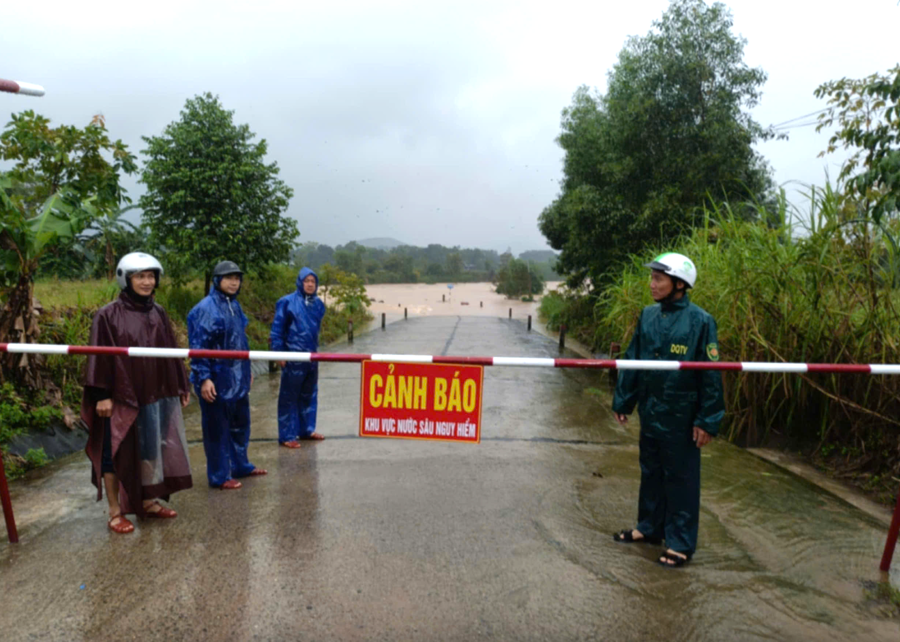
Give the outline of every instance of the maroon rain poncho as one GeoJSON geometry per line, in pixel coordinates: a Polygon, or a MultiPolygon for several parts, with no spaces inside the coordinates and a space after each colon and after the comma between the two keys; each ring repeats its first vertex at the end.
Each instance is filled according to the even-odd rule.
{"type": "MultiPolygon", "coordinates": [[[[143,500],[168,497],[171,493],[192,487],[192,481],[179,399],[190,391],[184,363],[178,359],[143,358],[91,355],[87,359],[81,415],[90,431],[86,452],[92,463],[92,481],[98,490],[98,501],[102,496],[103,483],[101,472],[105,419],[96,415],[96,401],[88,389],[98,389],[114,401],[113,413],[110,419],[111,448],[115,471],[120,483],[119,500],[123,515],[130,512],[144,517],[143,500]]],[[[101,346],[177,348],[170,321],[163,308],[150,299],[143,303],[133,294],[123,291],[117,300],[101,308],[94,317],[90,344],[101,346]]]]}

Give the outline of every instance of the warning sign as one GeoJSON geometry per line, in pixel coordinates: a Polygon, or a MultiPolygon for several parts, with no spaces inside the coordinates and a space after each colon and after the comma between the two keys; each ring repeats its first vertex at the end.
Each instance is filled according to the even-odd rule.
{"type": "Polygon", "coordinates": [[[363,361],[362,366],[360,416],[360,436],[434,440],[479,443],[482,400],[483,366],[383,362],[363,361]]]}

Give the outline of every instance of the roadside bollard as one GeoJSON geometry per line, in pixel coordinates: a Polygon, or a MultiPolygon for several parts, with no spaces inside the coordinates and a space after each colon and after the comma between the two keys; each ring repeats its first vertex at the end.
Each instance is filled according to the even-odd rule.
{"type": "Polygon", "coordinates": [[[483,302],[480,302],[480,306],[478,307],[483,308],[483,302]]]}
{"type": "Polygon", "coordinates": [[[381,327],[383,331],[386,327],[386,313],[382,313],[381,326],[381,327]]]}
{"type": "Polygon", "coordinates": [[[351,344],[353,341],[354,336],[353,329],[353,323],[351,319],[349,322],[348,320],[348,340],[351,344]]]}
{"type": "Polygon", "coordinates": [[[566,324],[562,324],[560,327],[559,342],[559,349],[561,353],[564,350],[565,346],[566,324]]]}
{"type": "Polygon", "coordinates": [[[404,318],[405,320],[408,319],[408,309],[406,308],[404,308],[404,318]]]}
{"type": "Polygon", "coordinates": [[[530,332],[532,329],[532,316],[530,315],[528,315],[527,322],[527,330],[530,332]]]}
{"type": "Polygon", "coordinates": [[[512,319],[512,308],[510,308],[509,311],[509,319],[512,319]]]}
{"type": "Polygon", "coordinates": [[[445,302],[446,302],[445,297],[447,296],[444,294],[442,294],[442,303],[445,302]]]}

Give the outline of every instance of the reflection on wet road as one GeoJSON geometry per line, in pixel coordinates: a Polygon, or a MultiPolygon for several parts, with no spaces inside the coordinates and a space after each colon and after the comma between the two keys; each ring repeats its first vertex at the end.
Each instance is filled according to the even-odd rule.
{"type": "MultiPolygon", "coordinates": [[[[187,416],[195,488],[172,498],[178,520],[138,522],[135,534],[120,537],[106,531],[105,503],[94,503],[86,458],[76,455],[13,487],[22,544],[0,544],[0,636],[4,641],[37,639],[348,640],[594,639],[637,640],[899,640],[900,626],[866,602],[862,582],[875,580],[885,528],[858,510],[793,475],[727,444],[715,443],[705,452],[699,550],[690,566],[675,571],[655,565],[657,547],[616,545],[610,533],[633,524],[639,479],[636,425],[621,429],[611,418],[605,373],[543,369],[487,368],[481,445],[358,439],[359,366],[326,363],[321,367],[319,428],[329,439],[294,452],[278,447],[275,406],[278,376],[258,380],[252,394],[254,442],[250,459],[271,472],[232,492],[207,489],[196,403],[187,416]]],[[[554,356],[555,343],[507,319],[442,317],[412,319],[358,337],[343,351],[554,356]]]]}

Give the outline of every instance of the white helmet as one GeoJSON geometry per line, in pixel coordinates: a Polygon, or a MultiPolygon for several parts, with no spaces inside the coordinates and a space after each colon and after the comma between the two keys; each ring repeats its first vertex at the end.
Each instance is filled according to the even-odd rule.
{"type": "Polygon", "coordinates": [[[148,254],[140,252],[134,252],[125,255],[120,260],[117,267],[116,272],[117,281],[119,286],[123,290],[127,288],[130,277],[136,273],[148,270],[156,271],[157,281],[157,286],[164,271],[158,260],[154,257],[148,254]]]}
{"type": "Polygon", "coordinates": [[[693,287],[696,281],[697,273],[695,264],[685,255],[678,253],[665,253],[658,256],[651,262],[644,266],[648,268],[661,271],[672,277],[680,279],[686,283],[687,287],[693,287]]]}

